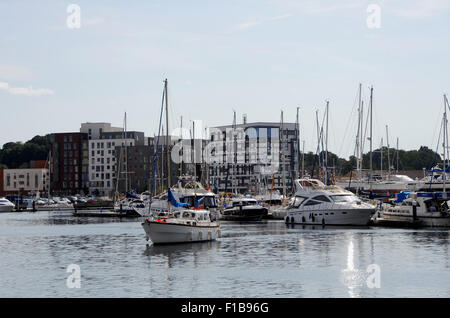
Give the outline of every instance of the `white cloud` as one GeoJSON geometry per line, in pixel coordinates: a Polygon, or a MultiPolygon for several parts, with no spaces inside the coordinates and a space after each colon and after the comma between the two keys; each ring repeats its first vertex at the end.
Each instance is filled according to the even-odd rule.
{"type": "Polygon", "coordinates": [[[48,89],[33,89],[32,86],[26,87],[11,87],[8,83],[4,82],[0,82],[0,90],[4,90],[8,92],[13,95],[34,96],[53,95],[54,93],[52,90],[48,89]]]}

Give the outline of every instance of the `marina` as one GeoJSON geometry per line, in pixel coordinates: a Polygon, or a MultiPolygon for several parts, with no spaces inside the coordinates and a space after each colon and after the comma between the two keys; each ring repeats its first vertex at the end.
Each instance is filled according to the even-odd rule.
{"type": "MultiPolygon", "coordinates": [[[[142,305],[121,306],[118,299],[112,301],[114,308],[166,309],[168,314],[274,313],[283,308],[298,314],[310,308],[354,311],[352,301],[337,301],[332,305],[303,303],[296,298],[450,298],[450,151],[448,82],[450,43],[450,0],[383,1],[331,0],[209,1],[133,1],[67,3],[51,0],[43,2],[0,2],[0,26],[7,31],[0,39],[0,101],[4,115],[0,133],[0,298],[82,298],[81,311],[86,298],[142,298],[142,305]]],[[[386,312],[388,307],[378,299],[363,306],[363,312],[375,309],[386,312]]],[[[414,301],[400,308],[416,308],[414,301]]]]}

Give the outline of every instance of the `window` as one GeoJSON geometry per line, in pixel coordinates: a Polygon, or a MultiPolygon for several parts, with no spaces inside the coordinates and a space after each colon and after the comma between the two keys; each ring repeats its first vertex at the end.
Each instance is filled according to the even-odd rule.
{"type": "Polygon", "coordinates": [[[323,202],[317,201],[311,199],[307,201],[304,205],[305,206],[309,206],[321,204],[323,202]]]}
{"type": "Polygon", "coordinates": [[[298,208],[301,204],[301,203],[305,201],[306,198],[298,196],[296,196],[293,203],[291,207],[298,208]]]}
{"type": "Polygon", "coordinates": [[[357,202],[355,203],[361,202],[358,197],[357,197],[353,195],[332,195],[331,198],[334,202],[339,203],[350,203],[357,202]]]}
{"type": "Polygon", "coordinates": [[[313,198],[313,199],[318,201],[327,202],[331,202],[330,199],[329,199],[324,195],[320,195],[313,198]]]}

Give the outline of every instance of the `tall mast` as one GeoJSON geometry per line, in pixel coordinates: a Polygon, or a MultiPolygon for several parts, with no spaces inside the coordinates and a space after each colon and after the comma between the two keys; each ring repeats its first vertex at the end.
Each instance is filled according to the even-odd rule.
{"type": "Polygon", "coordinates": [[[286,187],[285,168],[285,160],[284,147],[285,149],[284,140],[284,128],[283,111],[281,111],[281,147],[282,167],[283,193],[283,197],[286,198],[286,187]]]}
{"type": "Polygon", "coordinates": [[[128,162],[127,143],[127,116],[125,111],[124,120],[124,134],[125,152],[125,192],[128,192],[128,162]]]}
{"type": "MultiPolygon", "coordinates": [[[[316,116],[317,134],[317,151],[319,163],[318,161],[318,164],[320,170],[321,164],[320,146],[320,130],[318,110],[316,110],[316,116]]],[[[313,177],[312,175],[311,177],[313,177]]]]}
{"type": "Polygon", "coordinates": [[[168,175],[167,176],[167,185],[169,190],[171,186],[171,172],[170,165],[171,167],[170,160],[170,149],[169,126],[169,122],[168,101],[168,82],[166,78],[165,81],[165,92],[166,112],[166,153],[167,171],[168,175]]]}
{"type": "Polygon", "coordinates": [[[383,138],[381,138],[380,153],[380,163],[381,177],[383,173],[383,138]]]}
{"type": "Polygon", "coordinates": [[[329,117],[329,101],[327,101],[326,104],[326,138],[325,142],[326,146],[325,153],[325,173],[327,186],[328,184],[328,135],[329,127],[328,123],[329,117]]]}
{"type": "Polygon", "coordinates": [[[446,179],[447,175],[446,170],[447,162],[446,164],[447,158],[448,139],[447,130],[447,110],[446,99],[446,95],[444,95],[444,116],[443,120],[444,130],[444,138],[443,147],[444,151],[443,156],[444,156],[443,165],[443,197],[445,198],[447,197],[446,192],[446,179]]]}
{"type": "MultiPolygon", "coordinates": [[[[197,170],[195,158],[195,121],[192,121],[192,126],[193,124],[192,131],[192,140],[193,146],[192,159],[194,170],[194,181],[197,181],[197,170]]],[[[195,186],[194,187],[195,189],[195,186]]]]}
{"type": "Polygon", "coordinates": [[[358,122],[357,151],[357,165],[358,177],[360,181],[362,177],[362,168],[363,146],[363,114],[362,93],[362,85],[360,82],[359,87],[359,92],[358,97],[359,95],[358,110],[358,122]]]}
{"type": "MultiPolygon", "coordinates": [[[[161,191],[159,192],[163,192],[164,190],[164,146],[162,143],[160,151],[161,152],[161,156],[160,171],[161,171],[160,180],[161,191]]],[[[162,131],[161,131],[164,137],[165,132],[164,127],[164,125],[162,125],[162,131]]]]}
{"type": "Polygon", "coordinates": [[[372,189],[372,187],[371,183],[373,167],[372,162],[372,141],[373,127],[372,122],[373,122],[372,118],[373,114],[373,85],[370,90],[370,176],[369,181],[370,185],[370,189],[372,189]]]}
{"type": "Polygon", "coordinates": [[[386,127],[386,135],[387,141],[386,139],[387,144],[387,148],[388,164],[388,178],[390,181],[391,173],[391,169],[390,154],[389,147],[390,147],[389,143],[388,126],[387,124],[386,127]]]}
{"type": "Polygon", "coordinates": [[[51,164],[51,149],[49,152],[49,159],[48,164],[49,168],[49,172],[48,189],[48,199],[50,199],[50,194],[51,188],[50,190],[51,184],[51,171],[53,170],[51,164]]]}
{"type": "MultiPolygon", "coordinates": [[[[296,169],[298,169],[298,164],[300,160],[301,149],[300,148],[300,132],[299,115],[299,107],[297,107],[296,120],[296,128],[297,132],[296,136],[297,140],[297,165],[296,169]]],[[[294,182],[292,182],[292,186],[294,186],[294,182]]]]}
{"type": "Polygon", "coordinates": [[[183,166],[183,158],[184,154],[183,147],[183,134],[182,136],[183,130],[183,116],[181,116],[180,131],[180,143],[182,147],[181,149],[182,155],[182,159],[180,163],[180,168],[179,173],[180,171],[180,177],[182,176],[183,166]]]}
{"type": "Polygon", "coordinates": [[[396,173],[398,173],[399,169],[399,138],[397,137],[396,149],[397,149],[396,153],[397,157],[396,169],[396,173]]]}
{"type": "Polygon", "coordinates": [[[302,156],[302,172],[301,176],[304,177],[304,173],[305,169],[304,171],[305,155],[305,142],[303,139],[303,145],[302,149],[303,147],[302,156]]]}

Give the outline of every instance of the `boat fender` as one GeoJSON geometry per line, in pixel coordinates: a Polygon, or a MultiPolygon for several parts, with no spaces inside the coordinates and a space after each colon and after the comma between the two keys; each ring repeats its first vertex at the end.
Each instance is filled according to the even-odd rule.
{"type": "Polygon", "coordinates": [[[302,223],[305,223],[306,221],[305,222],[305,218],[306,217],[302,216],[302,223]]]}
{"type": "Polygon", "coordinates": [[[289,222],[289,216],[287,216],[285,220],[285,223],[288,224],[289,222]]]}
{"type": "Polygon", "coordinates": [[[325,225],[325,219],[323,217],[322,221],[322,225],[325,225]]]}
{"type": "Polygon", "coordinates": [[[314,223],[315,219],[315,218],[313,214],[312,215],[312,220],[314,223]]]}

